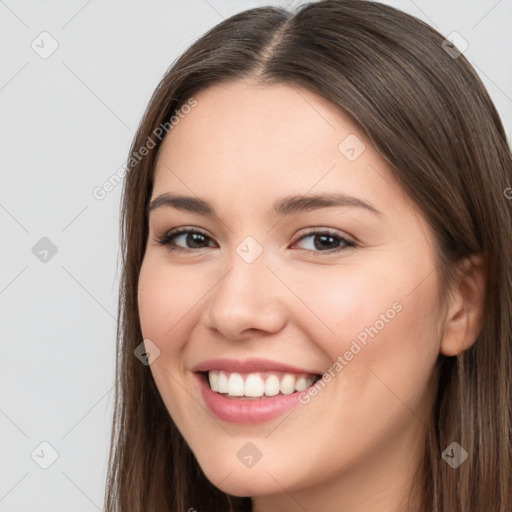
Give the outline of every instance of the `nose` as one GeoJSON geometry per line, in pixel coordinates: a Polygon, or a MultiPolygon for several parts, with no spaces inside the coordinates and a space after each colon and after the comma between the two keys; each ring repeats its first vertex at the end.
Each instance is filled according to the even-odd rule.
{"type": "Polygon", "coordinates": [[[268,267],[264,252],[253,263],[248,263],[234,251],[227,270],[210,292],[210,300],[204,312],[204,322],[208,328],[218,331],[224,338],[232,340],[241,340],[256,334],[263,335],[275,334],[282,330],[288,321],[288,314],[285,304],[287,289],[283,284],[268,267]]]}

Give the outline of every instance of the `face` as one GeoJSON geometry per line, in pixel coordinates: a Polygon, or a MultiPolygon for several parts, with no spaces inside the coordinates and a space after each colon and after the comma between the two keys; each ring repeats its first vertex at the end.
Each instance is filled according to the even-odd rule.
{"type": "Polygon", "coordinates": [[[138,296],[142,333],[161,351],[150,367],[166,407],[209,480],[225,492],[239,496],[278,496],[286,490],[298,496],[329,488],[343,489],[347,504],[369,478],[384,490],[407,477],[420,456],[433,387],[430,377],[441,345],[433,235],[423,216],[398,185],[389,166],[358,127],[328,101],[308,91],[285,85],[260,86],[247,82],[234,82],[209,88],[196,95],[197,105],[166,135],[156,166],[147,244],[139,281],[138,296]],[[192,199],[172,200],[170,196],[186,196],[192,199]]]}

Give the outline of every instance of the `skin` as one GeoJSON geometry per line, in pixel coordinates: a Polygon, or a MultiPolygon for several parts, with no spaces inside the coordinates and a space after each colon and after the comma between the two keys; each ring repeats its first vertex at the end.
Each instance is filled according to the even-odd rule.
{"type": "Polygon", "coordinates": [[[149,234],[139,281],[138,296],[142,333],[161,349],[150,368],[168,411],[194,453],[207,478],[224,492],[238,496],[253,496],[254,511],[355,512],[421,510],[414,485],[414,471],[421,462],[426,427],[436,383],[431,376],[438,354],[454,355],[471,346],[480,329],[483,280],[479,258],[467,263],[454,287],[449,305],[440,304],[437,298],[440,284],[435,269],[434,236],[421,212],[398,185],[388,164],[356,125],[327,100],[311,92],[286,85],[258,86],[246,80],[208,88],[195,96],[199,104],[166,136],[157,161],[152,199],[165,192],[196,196],[211,203],[218,215],[210,217],[165,207],[150,212],[149,234]],[[396,302],[403,307],[311,401],[274,420],[254,425],[238,425],[216,419],[207,409],[190,367],[214,357],[262,357],[323,373],[346,351],[359,333],[377,321],[396,302]],[[381,212],[380,217],[357,207],[330,207],[276,219],[267,214],[276,199],[288,195],[340,191],[367,201],[381,212]],[[173,242],[188,252],[171,251],[156,242],[174,227],[194,227],[206,233],[199,246],[187,245],[186,234],[173,242]],[[298,240],[308,228],[327,229],[358,244],[329,254],[328,249],[344,246],[336,239],[324,248],[315,248],[315,235],[298,240]],[[261,246],[264,252],[250,265],[237,254],[236,247],[250,234],[261,246]],[[367,146],[357,159],[350,162],[337,146],[351,133],[367,146]],[[251,441],[263,456],[251,469],[242,464],[236,453],[251,441]],[[414,496],[407,507],[409,491],[414,496]]]}

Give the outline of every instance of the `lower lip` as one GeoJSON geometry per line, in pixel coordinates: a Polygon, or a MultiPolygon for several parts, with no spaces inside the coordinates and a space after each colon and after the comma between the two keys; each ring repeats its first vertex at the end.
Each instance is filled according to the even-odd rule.
{"type": "Polygon", "coordinates": [[[287,395],[278,395],[257,400],[246,400],[239,398],[232,399],[213,391],[210,387],[204,374],[198,373],[195,374],[199,381],[203,398],[210,410],[220,419],[231,423],[248,424],[252,424],[264,422],[278,417],[299,404],[299,392],[295,392],[287,395]]]}

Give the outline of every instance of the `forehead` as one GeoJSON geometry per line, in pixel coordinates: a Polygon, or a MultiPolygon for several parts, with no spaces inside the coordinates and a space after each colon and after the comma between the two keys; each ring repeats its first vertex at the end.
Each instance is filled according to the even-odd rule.
{"type": "Polygon", "coordinates": [[[225,83],[208,88],[195,95],[197,105],[184,115],[164,139],[155,170],[153,196],[170,191],[211,197],[213,202],[218,198],[244,203],[251,201],[265,208],[261,201],[268,196],[314,192],[337,191],[368,198],[374,203],[396,204],[396,195],[402,194],[387,163],[374,149],[363,131],[337,107],[324,98],[310,91],[289,84],[259,85],[250,82],[238,81],[225,83]],[[355,149],[355,153],[346,153],[347,149],[355,149]]]}
{"type": "Polygon", "coordinates": [[[242,152],[253,148],[266,149],[259,157],[269,158],[285,154],[304,154],[316,149],[330,149],[336,153],[338,139],[344,132],[357,134],[359,138],[365,138],[357,126],[338,108],[323,97],[304,89],[289,84],[259,85],[253,82],[237,81],[215,85],[199,92],[195,97],[197,104],[189,113],[183,116],[178,125],[174,127],[164,141],[164,148],[180,145],[185,149],[196,149],[198,142],[204,151],[208,150],[220,157],[228,154],[231,159],[242,152]]]}

